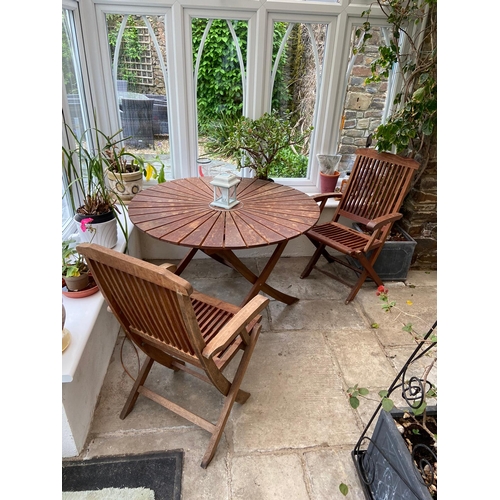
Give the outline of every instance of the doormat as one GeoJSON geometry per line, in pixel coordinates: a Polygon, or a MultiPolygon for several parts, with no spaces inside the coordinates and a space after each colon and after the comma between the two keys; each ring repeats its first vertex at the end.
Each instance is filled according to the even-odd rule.
{"type": "Polygon", "coordinates": [[[89,492],[107,488],[122,489],[129,489],[140,488],[152,490],[154,494],[154,500],[181,500],[181,486],[183,459],[183,452],[179,450],[165,452],[151,453],[139,455],[132,455],[101,457],[89,460],[63,461],[62,472],[62,492],[89,492]]]}

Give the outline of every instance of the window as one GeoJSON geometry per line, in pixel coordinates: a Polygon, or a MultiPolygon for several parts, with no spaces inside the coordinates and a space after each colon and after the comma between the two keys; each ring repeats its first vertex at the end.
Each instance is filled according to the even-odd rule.
{"type": "MultiPolygon", "coordinates": [[[[62,9],[62,48],[63,98],[63,142],[66,148],[70,147],[71,139],[65,128],[66,124],[70,128],[77,137],[82,137],[89,126],[80,59],[75,26],[74,12],[67,9],[62,9]]],[[[72,217],[74,213],[71,202],[71,196],[78,197],[78,192],[73,188],[68,186],[68,182],[63,171],[62,182],[62,225],[64,238],[68,236],[74,232],[74,226],[72,217]]]]}
{"type": "MultiPolygon", "coordinates": [[[[64,117],[79,131],[86,125],[86,111],[92,116],[96,113],[99,128],[111,135],[122,128],[128,147],[152,160],[156,158],[167,165],[167,175],[173,178],[199,176],[199,160],[203,155],[204,126],[221,113],[257,118],[272,109],[293,112],[296,127],[314,127],[307,142],[287,152],[287,168],[274,174],[281,182],[310,193],[317,193],[319,188],[317,154],[351,153],[351,149],[366,143],[366,138],[383,117],[389,99],[363,84],[368,59],[351,58],[354,28],[364,23],[358,5],[329,1],[262,0],[257,2],[191,0],[145,3],[135,0],[82,0],[74,5],[83,34],[76,38],[72,11],[63,11],[63,64],[68,98],[63,106],[64,117]],[[372,98],[370,109],[357,109],[352,93],[372,98]],[[88,69],[88,81],[81,76],[81,67],[88,69]]],[[[372,25],[386,21],[374,5],[370,17],[372,25]]]]}
{"type": "MultiPolygon", "coordinates": [[[[272,92],[270,109],[291,113],[293,127],[303,131],[312,127],[314,130],[317,92],[321,85],[325,42],[328,28],[327,24],[275,22],[273,32],[273,50],[271,82],[272,92]]],[[[278,178],[307,178],[311,143],[311,135],[302,143],[281,152],[282,161],[280,166],[271,175],[278,178]]]]}
{"type": "Polygon", "coordinates": [[[165,29],[164,16],[145,16],[121,14],[106,14],[107,41],[109,50],[110,64],[115,92],[115,101],[119,119],[119,128],[123,129],[124,146],[134,153],[142,156],[158,168],[163,166],[166,177],[171,177],[171,169],[169,131],[169,116],[167,96],[167,67],[165,57],[165,29]]]}
{"type": "Polygon", "coordinates": [[[235,166],[222,158],[204,161],[206,153],[204,145],[206,139],[207,131],[214,122],[218,123],[221,127],[242,116],[247,92],[246,64],[247,54],[248,21],[195,18],[192,21],[192,42],[194,87],[196,95],[196,104],[198,132],[198,175],[214,175],[221,171],[234,170],[235,166]],[[208,170],[202,169],[205,163],[209,165],[208,170]]]}

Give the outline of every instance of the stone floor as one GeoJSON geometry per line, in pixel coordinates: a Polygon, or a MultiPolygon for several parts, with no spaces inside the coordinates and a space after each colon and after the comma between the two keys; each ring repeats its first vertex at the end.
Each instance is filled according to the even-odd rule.
{"type": "MultiPolygon", "coordinates": [[[[137,373],[137,355],[120,333],[101,393],[87,444],[80,458],[84,459],[104,455],[136,453],[158,450],[181,449],[185,451],[182,484],[183,500],[200,499],[260,499],[313,500],[346,498],[339,491],[340,482],[349,485],[348,499],[365,499],[350,454],[377,404],[375,400],[363,401],[357,411],[350,407],[346,390],[355,384],[369,388],[375,396],[379,390],[387,388],[416,345],[411,335],[401,330],[404,323],[411,322],[415,331],[424,335],[437,318],[437,272],[411,271],[406,282],[388,282],[389,296],[398,309],[384,314],[374,283],[366,283],[351,304],[345,305],[348,288],[315,270],[306,280],[298,278],[307,258],[281,258],[268,282],[273,286],[298,297],[299,301],[289,306],[272,299],[264,312],[262,331],[242,387],[252,395],[244,405],[235,404],[214,458],[206,471],[199,466],[209,439],[208,433],[140,395],[133,412],[124,420],[119,420],[119,414],[137,373]],[[371,328],[372,323],[378,323],[380,328],[371,328]]],[[[222,403],[220,395],[201,381],[181,372],[173,373],[162,367],[154,367],[147,384],[204,417],[215,421],[222,403]]],[[[199,259],[192,262],[182,275],[197,289],[236,304],[242,300],[250,285],[232,270],[208,259],[199,259]]],[[[245,259],[246,264],[254,270],[263,269],[265,259],[245,259]]],[[[435,368],[429,378],[437,383],[435,368]]]]}

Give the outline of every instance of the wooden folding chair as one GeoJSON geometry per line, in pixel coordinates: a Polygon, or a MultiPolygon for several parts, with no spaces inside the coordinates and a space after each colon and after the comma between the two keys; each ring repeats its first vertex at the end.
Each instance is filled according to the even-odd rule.
{"type": "Polygon", "coordinates": [[[346,189],[344,193],[326,193],[315,197],[322,212],[329,198],[339,198],[339,203],[331,221],[315,226],[305,234],[315,246],[316,250],[300,277],[305,279],[314,268],[350,287],[351,291],[346,300],[346,304],[353,300],[366,279],[370,277],[378,287],[383,284],[373,267],[391,230],[392,224],[403,216],[399,211],[409,188],[412,177],[420,165],[417,161],[389,153],[380,153],[373,149],[362,148],[356,151],[356,157],[346,189]],[[317,267],[316,263],[322,254],[329,263],[336,262],[354,271],[359,277],[355,283],[349,283],[338,275],[317,267]],[[364,225],[370,234],[366,234],[352,228],[352,222],[364,225]],[[359,262],[360,267],[354,266],[345,258],[347,255],[359,262]],[[331,248],[342,255],[331,255],[326,248],[331,248]],[[344,220],[348,220],[348,225],[344,224],[344,220]]]}
{"type": "Polygon", "coordinates": [[[140,393],[211,433],[211,439],[201,464],[203,468],[207,467],[214,455],[234,402],[244,403],[251,394],[239,389],[260,333],[261,312],[270,301],[259,294],[242,308],[194,291],[190,283],[166,269],[98,245],[89,243],[77,245],[77,250],[85,257],[93,276],[109,307],[120,323],[127,337],[147,356],[120,416],[123,420],[132,410],[140,393]],[[218,421],[214,424],[206,420],[145,387],[145,383],[154,361],[175,371],[182,370],[212,385],[225,397],[218,421]],[[243,353],[233,380],[228,380],[222,372],[240,349],[243,353]]]}

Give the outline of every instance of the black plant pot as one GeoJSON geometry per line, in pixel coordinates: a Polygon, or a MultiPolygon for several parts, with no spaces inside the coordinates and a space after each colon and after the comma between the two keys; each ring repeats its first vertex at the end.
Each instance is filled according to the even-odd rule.
{"type": "Polygon", "coordinates": [[[89,215],[77,213],[75,214],[74,219],[78,223],[85,219],[89,218],[93,219],[92,223],[97,224],[107,222],[115,218],[115,214],[111,209],[111,211],[98,215],[89,215]]]}
{"type": "MultiPolygon", "coordinates": [[[[401,281],[406,279],[410,267],[413,254],[417,243],[414,239],[399,226],[395,223],[394,228],[398,231],[405,237],[405,241],[386,241],[383,248],[375,262],[374,269],[377,273],[382,281],[401,281]]],[[[348,257],[349,263],[361,269],[359,262],[355,259],[348,257]]],[[[358,224],[354,223],[352,227],[361,233],[361,229],[358,224]]]]}
{"type": "MultiPolygon", "coordinates": [[[[381,410],[373,433],[366,450],[354,449],[352,456],[364,491],[365,497],[369,500],[396,499],[401,500],[432,500],[432,497],[422,477],[421,473],[417,468],[403,438],[397,428],[394,419],[402,416],[403,412],[399,411],[387,412],[381,410]]],[[[437,408],[427,410],[427,415],[437,415],[437,408]]],[[[435,460],[429,459],[430,464],[435,460]]],[[[431,455],[430,451],[427,456],[431,455]]]]}

